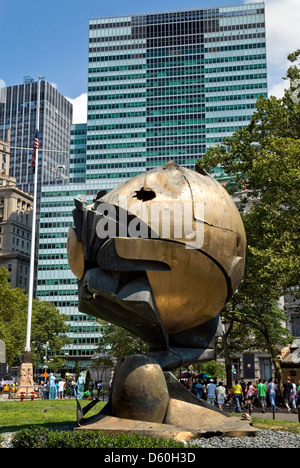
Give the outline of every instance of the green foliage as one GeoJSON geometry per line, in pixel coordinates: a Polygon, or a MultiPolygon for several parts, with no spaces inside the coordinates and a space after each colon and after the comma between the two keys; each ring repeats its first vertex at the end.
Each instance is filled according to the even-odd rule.
{"type": "Polygon", "coordinates": [[[106,435],[101,432],[83,431],[51,431],[42,427],[38,427],[33,429],[24,429],[18,432],[13,438],[12,442],[13,448],[110,448],[184,448],[184,444],[170,439],[166,439],[151,437],[146,437],[135,434],[131,435],[125,434],[106,435]]]}
{"type": "Polygon", "coordinates": [[[66,322],[67,317],[59,313],[54,304],[36,299],[33,302],[32,326],[31,341],[35,345],[32,346],[39,355],[39,362],[41,362],[45,353],[44,346],[48,341],[49,345],[49,353],[48,358],[51,359],[50,364],[51,370],[55,371],[62,366],[66,359],[61,358],[61,348],[72,341],[67,337],[66,333],[68,329],[66,322]]]}
{"type": "Polygon", "coordinates": [[[104,355],[108,353],[112,357],[116,359],[125,357],[133,354],[140,353],[147,353],[149,350],[149,346],[142,339],[138,337],[126,330],[113,324],[100,320],[101,325],[103,326],[103,330],[101,339],[101,343],[97,349],[98,352],[104,355]]]}
{"type": "Polygon", "coordinates": [[[214,360],[193,364],[193,372],[198,373],[196,374],[205,373],[219,380],[223,380],[225,377],[225,369],[223,365],[218,362],[214,360]]]}
{"type": "MultiPolygon", "coordinates": [[[[9,282],[9,273],[4,267],[0,267],[0,338],[6,343],[6,361],[9,365],[13,365],[17,356],[21,357],[25,348],[28,306],[28,297],[21,288],[16,288],[12,289],[9,282]]],[[[71,342],[66,333],[68,329],[65,323],[66,317],[60,314],[53,304],[49,302],[45,302],[35,299],[33,302],[32,314],[31,341],[35,345],[31,347],[38,351],[40,363],[45,352],[43,346],[48,340],[53,365],[57,368],[61,366],[64,361],[58,357],[64,344],[71,342]]],[[[36,356],[32,357],[36,362],[36,356]]]]}
{"type": "Polygon", "coordinates": [[[13,364],[16,355],[21,355],[25,346],[28,302],[27,296],[25,295],[23,290],[19,288],[11,289],[9,281],[8,282],[9,275],[8,271],[2,266],[0,269],[0,338],[5,342],[6,348],[6,362],[11,365],[13,364]]]}
{"type": "MultiPolygon", "coordinates": [[[[300,99],[295,98],[295,93],[300,87],[300,72],[299,65],[300,49],[288,57],[293,64],[288,70],[287,75],[290,85],[282,99],[260,97],[257,102],[257,107],[248,126],[236,132],[232,137],[224,139],[224,144],[209,151],[198,164],[202,165],[208,171],[221,164],[226,174],[234,178],[236,185],[243,193],[245,201],[251,204],[250,209],[242,214],[247,237],[247,249],[245,277],[233,299],[222,311],[223,319],[236,345],[238,345],[238,333],[242,337],[251,335],[253,345],[260,349],[268,351],[272,355],[277,373],[277,378],[280,379],[280,366],[277,359],[279,348],[285,346],[291,341],[290,333],[281,325],[286,319],[285,312],[278,307],[277,302],[282,295],[288,293],[296,294],[300,291],[294,288],[299,284],[300,258],[300,172],[299,168],[300,154],[300,99]]],[[[243,344],[250,346],[250,340],[242,340],[243,344]]]]}
{"type": "Polygon", "coordinates": [[[87,370],[86,377],[85,376],[84,392],[89,391],[90,383],[92,379],[91,380],[91,375],[89,370],[87,370]]]}

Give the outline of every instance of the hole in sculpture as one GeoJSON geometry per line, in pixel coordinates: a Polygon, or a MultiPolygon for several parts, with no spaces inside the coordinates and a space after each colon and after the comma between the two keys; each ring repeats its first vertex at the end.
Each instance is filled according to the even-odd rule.
{"type": "Polygon", "coordinates": [[[154,199],[156,197],[156,193],[151,189],[142,187],[139,191],[135,191],[135,195],[133,197],[144,202],[147,201],[154,199]]]}

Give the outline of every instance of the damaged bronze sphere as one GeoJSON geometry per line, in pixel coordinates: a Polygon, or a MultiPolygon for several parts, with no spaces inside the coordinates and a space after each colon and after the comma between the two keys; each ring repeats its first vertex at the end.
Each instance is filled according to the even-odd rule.
{"type": "Polygon", "coordinates": [[[204,171],[194,172],[172,162],[128,180],[108,193],[100,192],[90,206],[83,197],[76,197],[74,215],[75,228],[70,228],[68,239],[68,255],[70,267],[79,280],[79,311],[107,320],[129,330],[147,341],[164,369],[170,369],[180,364],[202,359],[211,359],[214,338],[218,332],[219,313],[224,304],[230,299],[239,285],[244,273],[246,241],[245,230],[239,213],[234,203],[222,185],[204,171]]]}

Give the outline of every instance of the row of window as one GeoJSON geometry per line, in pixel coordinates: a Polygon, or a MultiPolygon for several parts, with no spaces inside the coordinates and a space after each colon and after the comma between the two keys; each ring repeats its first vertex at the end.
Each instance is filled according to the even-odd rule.
{"type": "Polygon", "coordinates": [[[58,278],[54,279],[39,279],[37,282],[38,286],[46,285],[50,286],[51,285],[72,285],[77,284],[77,279],[75,278],[67,278],[69,279],[63,278],[58,278]]]}
{"type": "Polygon", "coordinates": [[[211,53],[231,51],[244,50],[259,48],[265,49],[267,45],[263,42],[259,43],[239,44],[225,46],[221,46],[205,48],[205,53],[211,53]]]}
{"type": "Polygon", "coordinates": [[[80,348],[82,349],[68,349],[61,351],[65,354],[64,355],[80,357],[84,357],[93,356],[95,353],[95,349],[84,349],[80,348]]]}
{"type": "Polygon", "coordinates": [[[114,81],[137,80],[141,79],[145,80],[146,79],[146,75],[147,74],[143,73],[142,74],[122,75],[119,74],[114,76],[93,76],[88,78],[88,82],[91,83],[109,81],[114,81]]]}
{"type": "MultiPolygon", "coordinates": [[[[109,173],[105,174],[105,179],[124,178],[129,178],[134,177],[140,174],[142,172],[131,172],[133,173],[127,172],[124,172],[120,173],[109,173]]],[[[89,172],[86,176],[87,181],[88,180],[95,179],[99,179],[99,174],[91,173],[90,175],[89,172]]]]}
{"type": "Polygon", "coordinates": [[[91,333],[95,332],[99,333],[99,331],[103,331],[103,326],[100,330],[100,325],[95,325],[91,326],[71,326],[69,330],[69,333],[91,333]]]}
{"type": "Polygon", "coordinates": [[[70,270],[69,264],[57,264],[53,263],[49,264],[45,264],[39,263],[39,268],[38,266],[39,271],[55,271],[70,270]]]}
{"type": "MultiPolygon", "coordinates": [[[[135,43],[138,41],[133,41],[133,43],[127,43],[130,41],[126,41],[123,45],[120,41],[117,45],[113,39],[110,44],[108,43],[106,44],[102,42],[100,38],[94,37],[89,39],[89,53],[102,52],[108,52],[126,50],[131,50],[146,49],[146,41],[135,43]],[[97,43],[97,45],[93,45],[97,43]]],[[[223,26],[219,26],[219,32],[244,30],[251,29],[256,30],[260,28],[265,28],[265,22],[253,22],[255,23],[236,24],[223,26]]],[[[147,57],[157,56],[157,54],[164,53],[167,55],[172,54],[178,47],[178,45],[172,46],[158,50],[156,49],[153,50],[149,49],[149,42],[147,42],[147,57]]],[[[198,45],[186,47],[183,46],[179,49],[184,50],[191,50],[199,52],[199,47],[198,45]]]]}
{"type": "Polygon", "coordinates": [[[38,292],[38,296],[40,297],[45,296],[52,297],[73,296],[78,296],[78,289],[74,290],[46,290],[40,289],[38,292]]]}

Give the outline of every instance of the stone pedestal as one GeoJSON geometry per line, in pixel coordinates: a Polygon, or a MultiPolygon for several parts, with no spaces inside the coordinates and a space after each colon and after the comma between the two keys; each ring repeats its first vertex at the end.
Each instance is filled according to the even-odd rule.
{"type": "Polygon", "coordinates": [[[23,392],[29,394],[34,391],[33,374],[33,367],[32,363],[28,362],[23,362],[20,367],[19,380],[18,393],[22,393],[23,392]]]}

